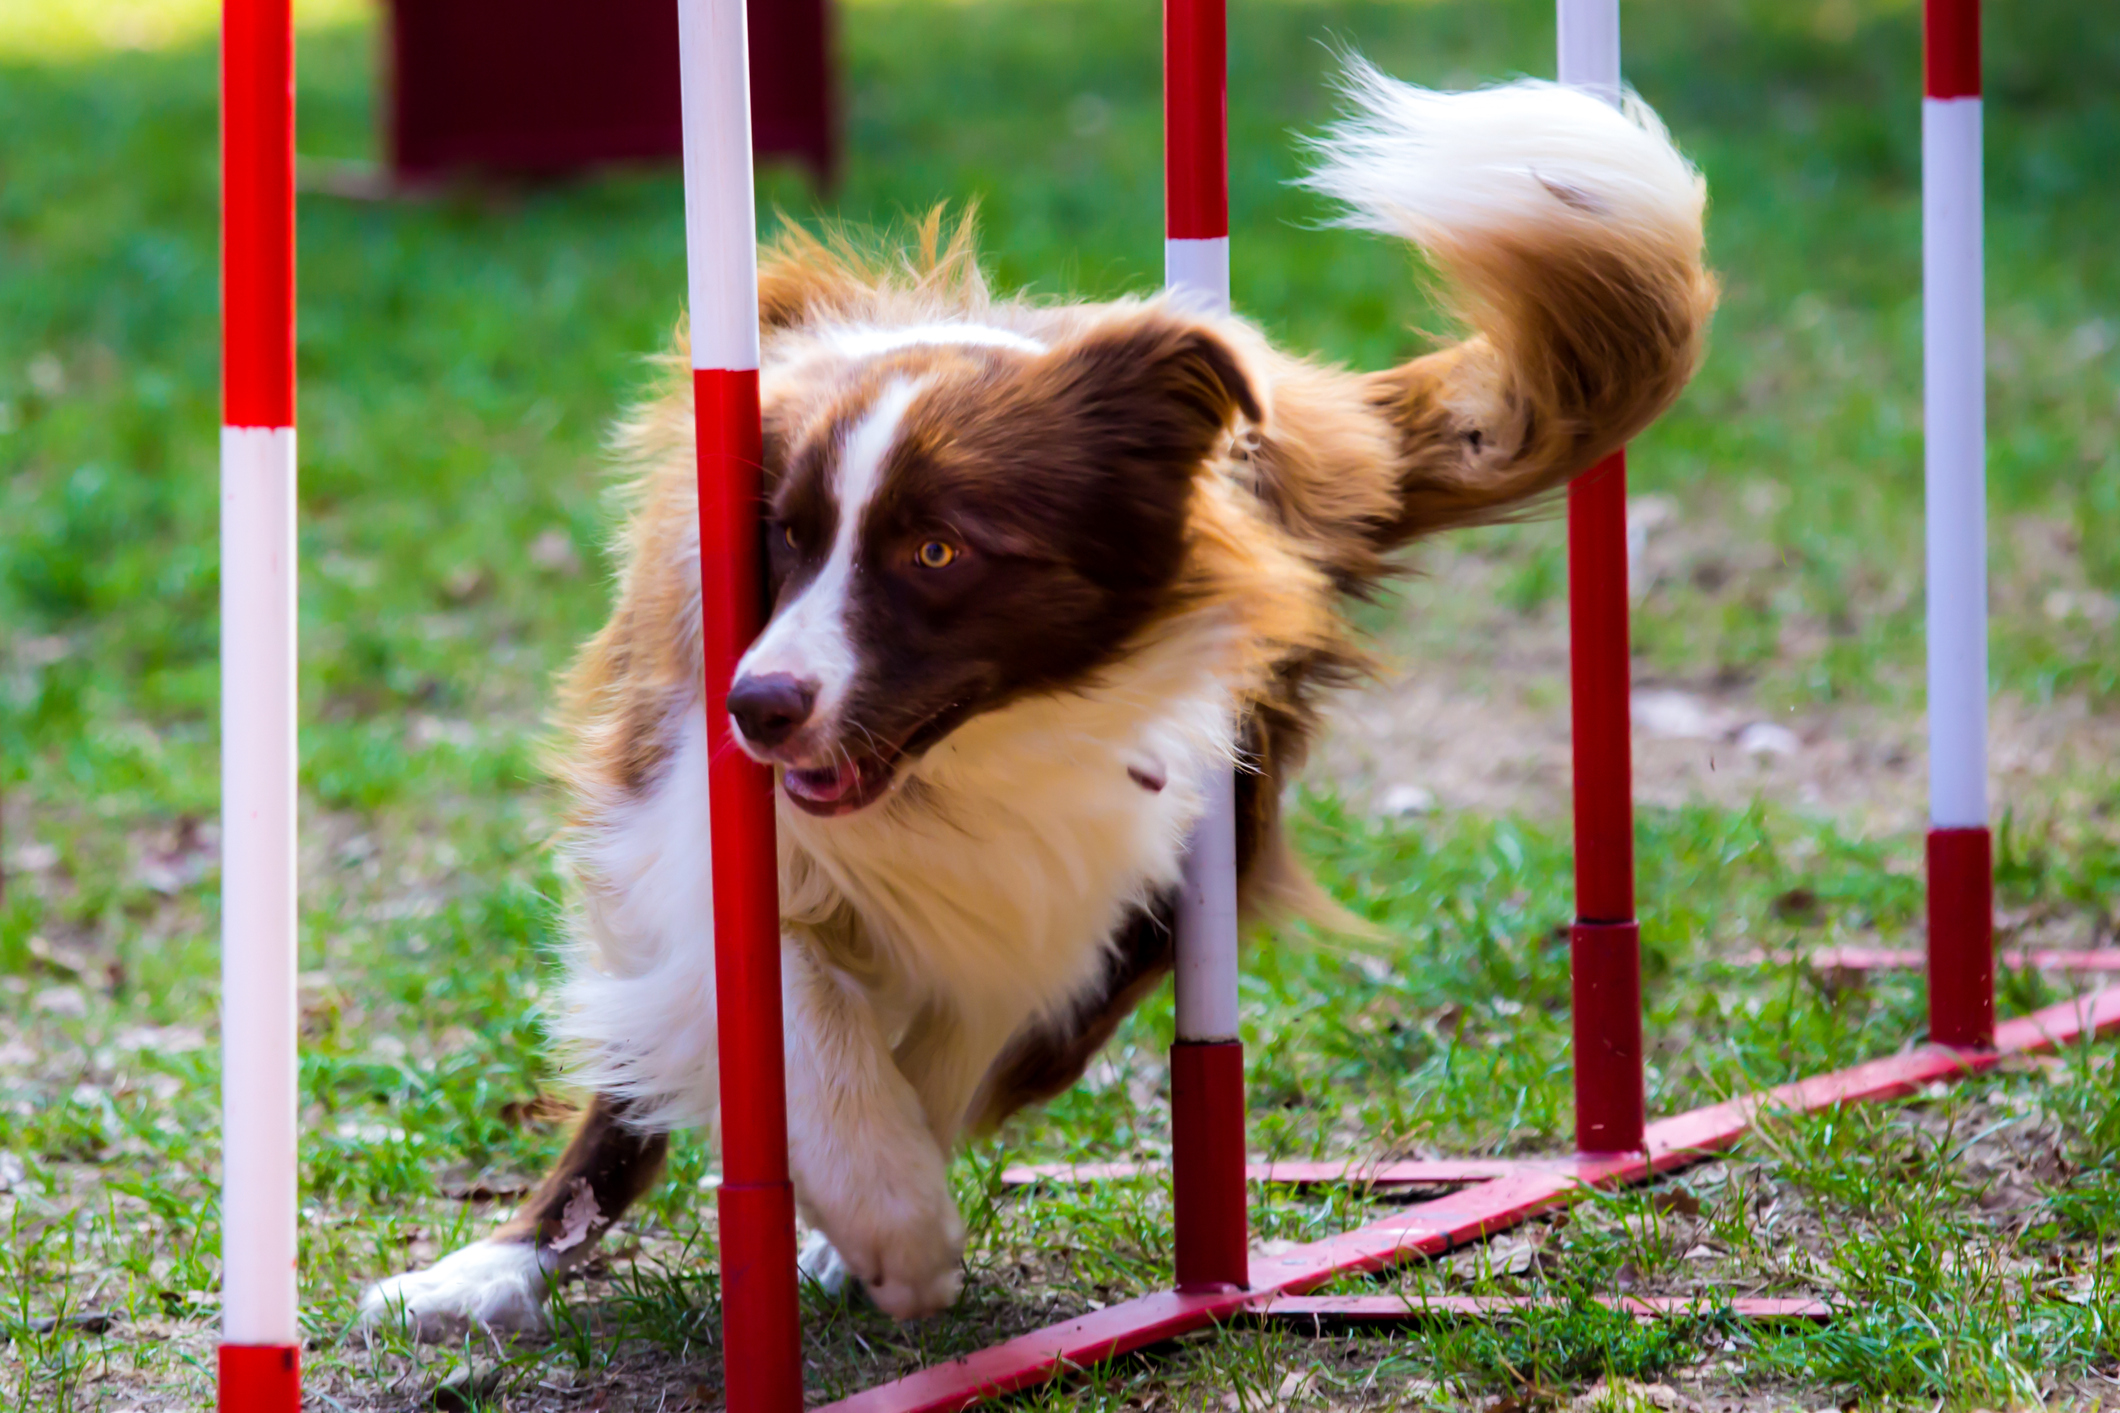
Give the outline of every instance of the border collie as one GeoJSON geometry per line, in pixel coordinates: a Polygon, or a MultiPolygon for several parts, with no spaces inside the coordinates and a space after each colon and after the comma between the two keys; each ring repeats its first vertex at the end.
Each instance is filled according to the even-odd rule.
{"type": "MultiPolygon", "coordinates": [[[[1364,664],[1343,606],[1391,574],[1390,554],[1423,534],[1497,519],[1562,485],[1658,417],[1696,369],[1716,287],[1703,262],[1704,185],[1651,113],[1537,81],[1451,95],[1404,86],[1357,62],[1348,83],[1357,111],[1319,141],[1309,184],[1347,208],[1346,223],[1404,238],[1423,253],[1471,336],[1393,369],[1361,374],[1278,350],[1251,324],[1166,296],[1089,305],[995,296],[981,278],[968,223],[929,218],[910,252],[887,258],[790,230],[763,253],[760,275],[772,617],[742,661],[728,704],[737,739],[776,771],[791,1165],[814,1276],[858,1280],[879,1307],[903,1319],[945,1308],[958,1295],[963,1228],[944,1176],[954,1145],[1074,1082],[1117,1024],[1171,969],[1170,901],[1209,777],[1238,767],[1240,899],[1247,916],[1326,907],[1283,838],[1279,802],[1316,726],[1316,696],[1364,664]]],[[[582,899],[561,1030],[594,1097],[566,1153],[513,1219],[488,1238],[370,1290],[362,1311],[440,1338],[474,1325],[542,1329],[546,1291],[655,1179],[673,1126],[714,1124],[718,1104],[691,389],[675,378],[624,430],[639,477],[613,613],[565,682],[560,776],[572,795],[566,846],[582,899]]]]}

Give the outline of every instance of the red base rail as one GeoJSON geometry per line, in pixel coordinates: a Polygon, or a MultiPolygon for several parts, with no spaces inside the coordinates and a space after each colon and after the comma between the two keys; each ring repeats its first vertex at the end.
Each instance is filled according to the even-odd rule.
{"type": "MultiPolygon", "coordinates": [[[[1526,1161],[1444,1161],[1370,1165],[1300,1164],[1251,1165],[1248,1174],[1273,1180],[1470,1184],[1456,1192],[1406,1207],[1352,1231],[1272,1256],[1252,1255],[1249,1292],[1149,1294],[864,1391],[827,1407],[834,1413],[949,1413],[1196,1330],[1279,1309],[1304,1311],[1288,1302],[1341,1274],[1379,1270],[1475,1242],[1580,1198],[1587,1190],[1636,1184],[1700,1161],[1735,1144],[1761,1115],[1815,1112],[1844,1104],[1897,1097],[1985,1071],[2011,1055],[2044,1052],[2120,1028],[2120,987],[2064,1002],[1997,1026],[1992,1049],[1968,1050],[1933,1044],[1652,1122],[1646,1126],[1641,1149],[1627,1154],[1526,1161]]],[[[1122,1177],[1142,1169],[1133,1163],[1012,1169],[1003,1179],[1030,1182],[1122,1177]]],[[[1766,1317],[1821,1318],[1806,1312],[1776,1312],[1766,1317]]]]}
{"type": "MultiPolygon", "coordinates": [[[[1929,966],[1929,954],[1915,950],[1853,947],[1836,947],[1807,952],[1785,951],[1776,952],[1756,951],[1740,956],[1741,964],[1800,964],[1816,972],[1891,970],[1918,970],[1929,966]]],[[[2009,969],[2078,973],[2120,973],[2120,947],[2077,950],[2065,949],[2007,949],[1993,953],[1993,964],[2009,969]]]]}
{"type": "MultiPolygon", "coordinates": [[[[1318,1334],[1328,1327],[1354,1325],[1390,1325],[1435,1318],[1488,1317],[1559,1305],[1558,1301],[1528,1296],[1459,1296],[1413,1294],[1394,1296],[1293,1297],[1277,1299],[1253,1312],[1257,1318],[1312,1327],[1318,1334]]],[[[1785,1320],[1824,1321],[1833,1318],[1834,1308],[1824,1302],[1792,1298],[1742,1297],[1724,1301],[1703,1297],[1599,1296],[1593,1302],[1647,1321],[1693,1314],[1730,1314],[1749,1321],[1785,1320]]]]}

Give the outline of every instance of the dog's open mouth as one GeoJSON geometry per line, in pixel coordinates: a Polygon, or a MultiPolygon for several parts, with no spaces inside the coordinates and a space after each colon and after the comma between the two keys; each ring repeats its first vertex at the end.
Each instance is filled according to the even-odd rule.
{"type": "MultiPolygon", "coordinates": [[[[894,737],[897,745],[863,750],[837,749],[826,760],[813,766],[799,759],[783,762],[781,781],[789,800],[805,812],[822,817],[842,816],[859,811],[891,792],[901,763],[916,760],[963,721],[974,710],[970,697],[961,697],[925,719],[909,733],[894,737]]],[[[876,739],[871,732],[861,734],[876,739]]]]}
{"type": "Polygon", "coordinates": [[[829,817],[857,812],[888,792],[894,780],[896,752],[888,760],[872,754],[839,754],[826,764],[815,766],[787,766],[782,773],[782,786],[790,801],[809,814],[829,817]]]}

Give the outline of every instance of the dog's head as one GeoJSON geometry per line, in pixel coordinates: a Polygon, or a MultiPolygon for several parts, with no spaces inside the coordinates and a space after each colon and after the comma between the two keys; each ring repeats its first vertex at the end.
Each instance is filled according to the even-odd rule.
{"type": "Polygon", "coordinates": [[[766,407],[772,617],[739,666],[728,704],[737,738],[754,757],[780,766],[787,798],[812,815],[850,814],[887,795],[902,768],[967,720],[1030,694],[1064,688],[1090,677],[1168,604],[1185,555],[1187,512],[1196,476],[1237,415],[1259,416],[1238,361],[1212,331],[1153,306],[1119,315],[1050,347],[993,331],[854,331],[839,342],[853,352],[813,361],[820,375],[780,380],[766,407]]]}

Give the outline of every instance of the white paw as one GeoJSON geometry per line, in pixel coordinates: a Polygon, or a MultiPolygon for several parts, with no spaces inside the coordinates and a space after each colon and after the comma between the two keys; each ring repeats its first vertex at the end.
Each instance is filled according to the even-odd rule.
{"type": "Polygon", "coordinates": [[[872,1301],[887,1314],[898,1320],[915,1319],[942,1311],[954,1304],[962,1288],[961,1254],[953,1242],[936,1258],[885,1267],[881,1279],[864,1283],[872,1301]]]}
{"type": "Polygon", "coordinates": [[[865,1214],[867,1231],[848,1231],[830,1243],[846,1268],[860,1278],[873,1304],[895,1319],[907,1320],[932,1314],[953,1305],[962,1287],[961,1255],[964,1241],[963,1224],[945,1187],[924,1210],[906,1211],[906,1205],[878,1203],[878,1209],[865,1214]]]}
{"type": "Polygon", "coordinates": [[[543,1334],[549,1327],[544,1301],[548,1286],[547,1268],[534,1246],[517,1242],[481,1241],[456,1251],[427,1269],[401,1274],[378,1283],[364,1294],[358,1315],[364,1328],[387,1324],[408,1328],[420,1341],[437,1342],[458,1339],[475,1326],[508,1333],[543,1334]]]}
{"type": "Polygon", "coordinates": [[[811,1232],[807,1238],[798,1257],[798,1272],[805,1280],[814,1284],[826,1295],[835,1298],[843,1296],[855,1279],[854,1274],[823,1232],[811,1232]]]}

